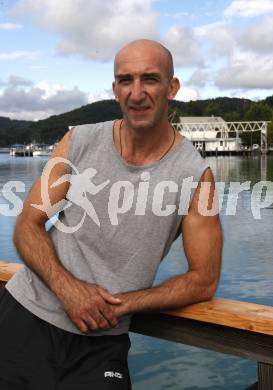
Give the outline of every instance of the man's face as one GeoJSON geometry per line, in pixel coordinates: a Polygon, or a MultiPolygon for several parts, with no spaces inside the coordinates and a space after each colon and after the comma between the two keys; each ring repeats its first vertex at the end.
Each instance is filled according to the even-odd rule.
{"type": "Polygon", "coordinates": [[[134,48],[128,48],[120,53],[116,61],[115,68],[115,80],[113,84],[113,91],[119,102],[125,118],[130,127],[137,129],[145,128],[154,128],[167,115],[168,103],[168,99],[170,99],[173,92],[173,80],[170,80],[166,55],[157,48],[149,47],[151,48],[132,47],[134,48]]]}

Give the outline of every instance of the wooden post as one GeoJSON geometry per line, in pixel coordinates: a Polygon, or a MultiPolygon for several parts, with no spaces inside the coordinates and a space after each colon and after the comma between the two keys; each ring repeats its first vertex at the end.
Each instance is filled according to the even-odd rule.
{"type": "Polygon", "coordinates": [[[273,366],[270,364],[259,362],[258,363],[258,390],[272,390],[273,388],[273,366]]]}

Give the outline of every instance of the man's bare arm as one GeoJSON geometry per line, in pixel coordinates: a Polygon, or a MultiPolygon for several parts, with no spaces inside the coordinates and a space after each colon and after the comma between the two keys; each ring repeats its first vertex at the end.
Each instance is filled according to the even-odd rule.
{"type": "MultiPolygon", "coordinates": [[[[188,271],[184,274],[173,277],[169,279],[157,286],[151,288],[115,295],[122,299],[122,304],[114,309],[119,316],[130,313],[173,309],[201,301],[208,300],[212,298],[216,291],[220,275],[222,246],[222,232],[218,213],[216,216],[205,216],[200,214],[198,207],[201,185],[199,183],[191,204],[188,215],[183,217],[182,226],[183,243],[185,252],[188,262],[188,271]]],[[[208,209],[211,209],[215,187],[213,176],[210,169],[206,169],[200,181],[211,182],[211,187],[208,202],[208,209]]]]}
{"type": "MultiPolygon", "coordinates": [[[[47,179],[42,175],[34,184],[24,203],[23,211],[18,218],[14,232],[14,243],[21,258],[28,267],[39,276],[39,277],[53,292],[62,302],[67,313],[76,326],[83,332],[100,328],[107,328],[117,326],[117,319],[114,314],[111,305],[119,304],[120,300],[116,299],[104,289],[99,286],[81,281],[77,279],[67,270],[62,265],[57,255],[52,241],[45,229],[45,223],[49,218],[48,214],[49,210],[43,211],[33,207],[33,204],[42,204],[42,181],[47,179]]],[[[55,205],[59,201],[64,200],[70,185],[68,181],[54,187],[50,186],[67,173],[67,163],[57,163],[52,169],[50,173],[48,183],[45,183],[47,188],[51,205],[55,205]]],[[[71,138],[71,131],[69,131],[58,144],[51,156],[50,160],[56,157],[67,159],[68,148],[71,138]]]]}
{"type": "MultiPolygon", "coordinates": [[[[57,293],[62,284],[60,279],[65,278],[69,278],[70,274],[63,267],[58,259],[52,242],[45,230],[45,223],[49,218],[47,213],[33,207],[32,204],[37,204],[42,205],[41,189],[43,177],[41,176],[36,181],[30,191],[24,203],[23,209],[16,222],[13,239],[16,248],[22,259],[32,271],[39,275],[46,284],[57,293]]],[[[51,205],[64,198],[70,183],[66,181],[65,183],[49,191],[51,205]]],[[[67,158],[67,147],[72,134],[68,132],[52,153],[51,159],[57,156],[67,158]]],[[[61,176],[67,173],[67,169],[65,164],[58,164],[53,169],[49,178],[48,190],[55,177],[61,176]]]]}

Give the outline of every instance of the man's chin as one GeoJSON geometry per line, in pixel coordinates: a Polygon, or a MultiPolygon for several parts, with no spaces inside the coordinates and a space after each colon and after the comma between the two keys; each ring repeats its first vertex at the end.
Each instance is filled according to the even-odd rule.
{"type": "Polygon", "coordinates": [[[129,126],[133,128],[134,129],[148,129],[153,127],[154,125],[154,121],[150,118],[151,119],[141,118],[130,118],[132,117],[128,118],[127,119],[129,126]]]}

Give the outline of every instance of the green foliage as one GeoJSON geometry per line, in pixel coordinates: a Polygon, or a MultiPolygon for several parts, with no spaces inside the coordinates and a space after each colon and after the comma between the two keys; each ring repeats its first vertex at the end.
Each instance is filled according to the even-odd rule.
{"type": "Polygon", "coordinates": [[[204,116],[223,116],[223,113],[222,108],[219,102],[211,101],[213,102],[209,102],[204,111],[204,116]]]}
{"type": "Polygon", "coordinates": [[[250,146],[254,144],[261,144],[261,135],[260,131],[257,131],[253,132],[246,132],[240,133],[240,137],[244,145],[250,146]]]}
{"type": "Polygon", "coordinates": [[[268,139],[268,144],[273,146],[273,113],[272,111],[272,116],[270,124],[268,126],[268,131],[267,135],[268,139]]]}
{"type": "MultiPolygon", "coordinates": [[[[272,110],[269,105],[269,104],[262,102],[258,102],[256,103],[252,103],[245,115],[245,120],[250,121],[267,121],[271,120],[272,114],[272,110]]],[[[241,134],[241,138],[243,143],[249,146],[250,146],[255,143],[260,145],[261,141],[261,136],[259,131],[257,132],[251,133],[249,132],[241,134]]]]}
{"type": "Polygon", "coordinates": [[[247,111],[245,115],[245,119],[248,121],[266,121],[271,120],[272,115],[272,111],[268,104],[265,104],[261,102],[257,102],[259,103],[253,103],[247,111]]]}

